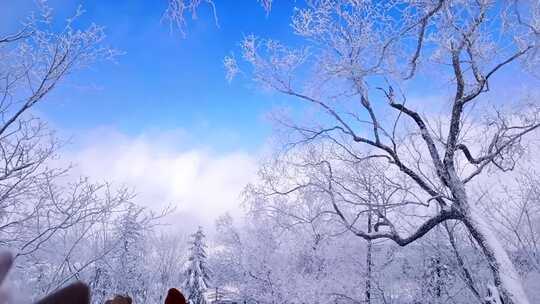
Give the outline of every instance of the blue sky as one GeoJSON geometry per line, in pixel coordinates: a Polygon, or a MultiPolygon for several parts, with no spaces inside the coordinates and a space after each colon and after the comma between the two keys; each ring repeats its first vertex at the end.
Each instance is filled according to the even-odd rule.
{"type": "MultiPolygon", "coordinates": [[[[136,135],[149,130],[157,133],[161,130],[182,129],[192,137],[189,144],[206,146],[221,151],[241,149],[252,150],[258,148],[269,134],[270,126],[264,119],[264,114],[274,106],[277,96],[261,92],[245,82],[237,81],[230,84],[224,79],[223,58],[238,47],[238,43],[245,35],[253,33],[272,37],[289,35],[289,18],[292,11],[290,5],[280,5],[268,16],[256,1],[242,0],[242,9],[237,8],[237,1],[217,1],[218,28],[208,6],[202,6],[197,20],[188,22],[187,37],[183,38],[178,32],[171,31],[167,23],[160,21],[166,6],[166,1],[101,0],[95,1],[67,0],[50,0],[50,4],[58,20],[62,21],[81,4],[86,12],[78,23],[83,26],[92,22],[106,27],[107,44],[125,53],[113,64],[109,62],[98,64],[69,78],[38,110],[59,129],[68,134],[75,134],[102,126],[110,127],[130,135],[136,135]]],[[[10,28],[33,8],[33,0],[0,1],[0,16],[2,28],[10,28]]]]}

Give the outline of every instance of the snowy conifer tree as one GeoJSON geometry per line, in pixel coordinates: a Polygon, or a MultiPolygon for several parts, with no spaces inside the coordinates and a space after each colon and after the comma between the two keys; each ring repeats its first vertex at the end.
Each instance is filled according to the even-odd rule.
{"type": "Polygon", "coordinates": [[[128,295],[134,299],[136,303],[145,303],[147,288],[145,273],[146,275],[144,258],[145,256],[145,241],[144,228],[138,218],[143,210],[134,206],[130,206],[129,210],[123,215],[118,224],[117,229],[117,240],[119,244],[114,256],[114,274],[117,294],[128,295]]]}
{"type": "Polygon", "coordinates": [[[205,236],[200,226],[196,233],[190,236],[192,237],[190,252],[190,255],[188,259],[188,266],[186,270],[186,279],[184,283],[184,289],[187,294],[189,303],[192,304],[205,304],[206,302],[203,294],[209,286],[210,277],[211,273],[207,265],[207,258],[205,249],[206,247],[204,240],[205,236]]]}

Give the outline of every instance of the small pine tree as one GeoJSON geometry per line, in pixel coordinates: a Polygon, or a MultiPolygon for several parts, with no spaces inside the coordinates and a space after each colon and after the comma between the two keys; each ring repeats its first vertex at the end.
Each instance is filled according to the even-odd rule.
{"type": "Polygon", "coordinates": [[[209,287],[211,273],[207,265],[207,257],[205,249],[206,247],[204,240],[205,236],[201,226],[195,234],[191,235],[192,240],[191,242],[190,255],[188,259],[188,266],[185,275],[186,279],[183,285],[188,297],[189,304],[206,304],[206,301],[204,297],[204,293],[209,287]]]}

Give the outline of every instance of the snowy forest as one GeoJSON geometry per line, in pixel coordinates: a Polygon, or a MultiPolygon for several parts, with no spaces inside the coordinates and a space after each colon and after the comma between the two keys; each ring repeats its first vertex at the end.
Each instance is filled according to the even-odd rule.
{"type": "MultiPolygon", "coordinates": [[[[56,18],[56,7],[44,0],[37,0],[15,31],[0,28],[0,249],[13,254],[13,266],[0,289],[0,303],[31,303],[78,280],[90,287],[91,303],[103,303],[117,295],[130,296],[134,303],[164,303],[168,288],[179,288],[190,304],[303,304],[308,303],[365,304],[529,304],[540,303],[540,85],[540,1],[512,0],[235,0],[233,6],[241,11],[245,2],[254,2],[268,19],[288,1],[287,39],[244,33],[236,48],[222,54],[222,82],[245,83],[244,90],[256,90],[280,100],[282,107],[267,112],[273,133],[258,159],[256,176],[238,194],[239,212],[220,214],[210,227],[195,225],[187,229],[166,228],[165,219],[177,212],[174,203],[155,209],[138,202],[137,190],[107,181],[95,180],[59,161],[69,140],[57,134],[41,110],[54,103],[54,93],[74,76],[100,64],[121,64],[123,52],[106,39],[107,26],[79,23],[85,3],[67,18],[56,18]]],[[[216,29],[227,26],[219,22],[228,11],[220,8],[226,0],[161,0],[164,10],[155,23],[171,31],[170,40],[197,39],[198,16],[212,20],[216,29]]]]}

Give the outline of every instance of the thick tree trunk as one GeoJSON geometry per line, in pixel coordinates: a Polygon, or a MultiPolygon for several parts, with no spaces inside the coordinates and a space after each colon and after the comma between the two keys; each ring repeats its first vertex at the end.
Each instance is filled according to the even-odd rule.
{"type": "Polygon", "coordinates": [[[516,270],[506,251],[495,234],[493,229],[484,218],[480,212],[474,206],[470,206],[464,219],[464,223],[473,237],[481,248],[488,262],[493,274],[495,286],[499,292],[504,304],[530,304],[524,291],[520,276],[516,270]]]}

